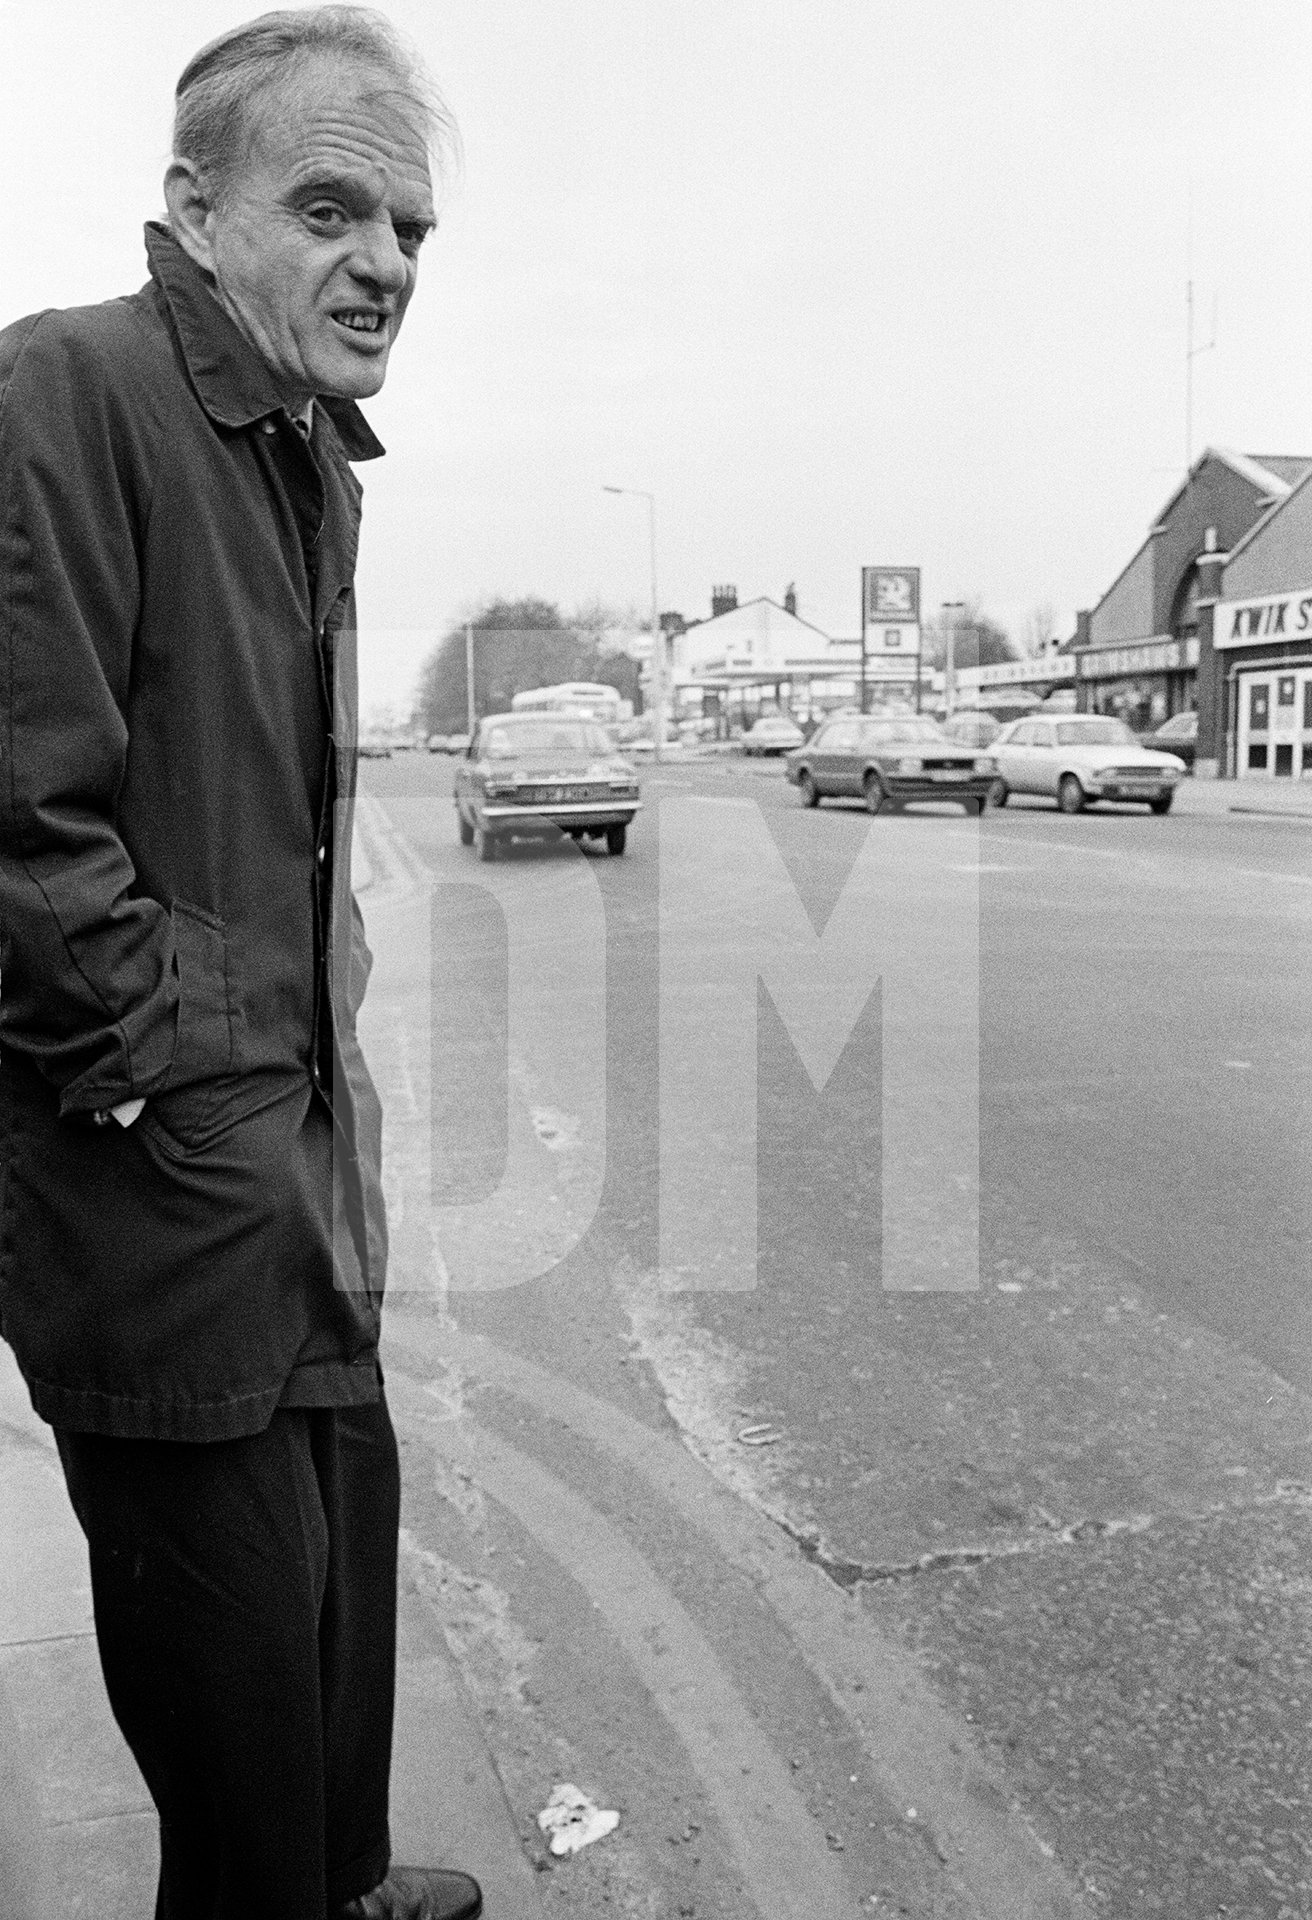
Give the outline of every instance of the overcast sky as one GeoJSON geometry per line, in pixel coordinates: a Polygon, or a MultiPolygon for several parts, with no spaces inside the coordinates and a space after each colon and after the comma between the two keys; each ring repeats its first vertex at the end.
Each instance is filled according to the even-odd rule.
{"type": "MultiPolygon", "coordinates": [[[[1312,453],[1312,142],[1310,138],[1311,0],[654,0],[393,0],[385,9],[422,50],[462,126],[466,167],[424,256],[419,288],[383,394],[366,408],[390,455],[369,469],[360,579],[366,700],[403,697],[429,634],[490,594],[646,604],[647,540],[643,503],[603,494],[606,482],[656,491],[661,606],[705,614],[712,583],[735,582],[743,599],[797,585],[801,611],[829,632],[855,632],[861,564],[921,564],[927,606],[972,594],[1017,630],[1035,603],[1052,602],[1063,622],[1097,599],[1136,547],[1184,468],[1185,285],[1193,272],[1202,345],[1217,306],[1217,347],[1195,359],[1195,453],[1208,441],[1259,453],[1312,453]]],[[[160,210],[173,81],[194,49],[244,16],[229,0],[0,0],[0,248],[4,317],[129,291],[144,279],[140,223],[160,210]]]]}

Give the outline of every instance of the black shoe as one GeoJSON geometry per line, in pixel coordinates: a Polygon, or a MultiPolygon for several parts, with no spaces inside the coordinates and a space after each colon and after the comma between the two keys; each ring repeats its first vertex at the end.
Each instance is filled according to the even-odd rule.
{"type": "Polygon", "coordinates": [[[351,1901],[339,1910],[338,1920],[477,1920],[483,1911],[482,1890],[471,1876],[457,1871],[429,1868],[393,1867],[384,1880],[370,1892],[351,1901]]]}

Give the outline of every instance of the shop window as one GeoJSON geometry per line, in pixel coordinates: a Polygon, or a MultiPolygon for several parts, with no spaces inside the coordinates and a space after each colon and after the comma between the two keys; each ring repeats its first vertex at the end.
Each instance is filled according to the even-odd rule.
{"type": "Polygon", "coordinates": [[[1312,731],[1312,675],[1304,680],[1303,695],[1303,713],[1302,726],[1305,731],[1312,731]]]}
{"type": "Polygon", "coordinates": [[[1250,742],[1248,749],[1248,769],[1256,771],[1265,771],[1267,767],[1268,755],[1268,749],[1266,743],[1256,743],[1250,742]]]}
{"type": "Polygon", "coordinates": [[[1292,776],[1293,766],[1293,742],[1275,745],[1275,754],[1274,775],[1279,776],[1292,776]]]}
{"type": "Polygon", "coordinates": [[[1250,711],[1249,715],[1250,729],[1254,731],[1266,731],[1269,726],[1270,689],[1268,683],[1259,683],[1250,686],[1250,711]]]}

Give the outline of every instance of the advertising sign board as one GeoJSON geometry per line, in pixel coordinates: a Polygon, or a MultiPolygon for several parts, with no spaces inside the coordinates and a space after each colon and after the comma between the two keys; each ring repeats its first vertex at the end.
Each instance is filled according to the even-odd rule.
{"type": "Polygon", "coordinates": [[[919,682],[920,631],[920,569],[916,567],[871,566],[862,568],[861,682],[899,680],[919,682]]]}

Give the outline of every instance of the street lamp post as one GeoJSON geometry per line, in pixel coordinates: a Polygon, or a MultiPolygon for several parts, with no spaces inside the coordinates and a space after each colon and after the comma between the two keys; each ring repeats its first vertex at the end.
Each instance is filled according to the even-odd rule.
{"type": "Polygon", "coordinates": [[[653,757],[656,762],[662,761],[665,706],[664,644],[659,619],[656,554],[655,504],[653,492],[606,485],[602,490],[612,494],[643,498],[648,504],[652,646],[650,684],[653,713],[653,757]]]}
{"type": "Polygon", "coordinates": [[[955,660],[956,616],[964,610],[965,602],[943,602],[942,607],[943,614],[953,616],[946,629],[945,648],[944,695],[945,710],[944,720],[951,719],[955,694],[955,660]]]}

